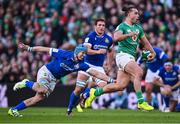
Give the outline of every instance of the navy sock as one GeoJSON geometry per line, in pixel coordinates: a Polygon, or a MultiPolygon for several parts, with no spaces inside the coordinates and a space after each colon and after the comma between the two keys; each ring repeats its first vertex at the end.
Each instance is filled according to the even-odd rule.
{"type": "Polygon", "coordinates": [[[11,109],[15,110],[15,109],[19,111],[19,110],[23,110],[23,109],[27,108],[27,107],[24,102],[24,101],[20,103],[16,106],[11,109]]]}
{"type": "Polygon", "coordinates": [[[75,95],[73,91],[72,94],[71,94],[69,103],[68,107],[68,111],[72,111],[72,110],[74,106],[77,102],[79,100],[79,96],[75,95]]]}
{"type": "Polygon", "coordinates": [[[163,99],[167,108],[168,106],[169,108],[170,98],[169,96],[164,96],[163,94],[163,99]]]}
{"type": "Polygon", "coordinates": [[[84,98],[88,98],[90,94],[90,88],[86,88],[83,93],[84,98]]]}
{"type": "Polygon", "coordinates": [[[176,110],[179,111],[180,111],[180,103],[176,106],[176,110]]]}
{"type": "Polygon", "coordinates": [[[27,87],[31,89],[32,89],[32,88],[34,84],[34,82],[32,81],[26,81],[26,87],[27,87]]]}

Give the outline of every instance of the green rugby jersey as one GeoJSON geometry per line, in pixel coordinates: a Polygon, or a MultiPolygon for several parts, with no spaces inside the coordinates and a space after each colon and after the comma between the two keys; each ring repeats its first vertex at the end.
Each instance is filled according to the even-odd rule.
{"type": "Polygon", "coordinates": [[[128,34],[133,31],[133,32],[137,32],[135,33],[139,34],[132,37],[129,37],[121,41],[118,41],[118,52],[122,52],[121,51],[125,53],[127,53],[134,56],[135,57],[136,57],[137,49],[138,43],[139,45],[139,40],[144,36],[144,32],[142,28],[139,24],[130,25],[125,22],[122,22],[122,23],[118,25],[115,31],[119,31],[123,33],[124,34],[128,34]]]}

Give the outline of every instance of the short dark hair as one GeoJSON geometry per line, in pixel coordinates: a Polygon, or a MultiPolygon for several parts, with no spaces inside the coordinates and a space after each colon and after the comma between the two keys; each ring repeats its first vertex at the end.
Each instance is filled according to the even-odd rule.
{"type": "Polygon", "coordinates": [[[137,9],[137,7],[133,5],[128,5],[130,6],[125,6],[122,8],[122,12],[123,10],[125,12],[125,16],[127,16],[129,12],[133,9],[137,9]]]}
{"type": "Polygon", "coordinates": [[[100,18],[98,20],[97,18],[94,22],[94,25],[98,25],[96,24],[101,21],[106,23],[105,20],[106,19],[100,18]]]}

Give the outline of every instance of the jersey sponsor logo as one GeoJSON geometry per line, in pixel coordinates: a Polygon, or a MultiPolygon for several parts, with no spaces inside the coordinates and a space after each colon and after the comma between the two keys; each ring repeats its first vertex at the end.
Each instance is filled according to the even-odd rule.
{"type": "Polygon", "coordinates": [[[173,78],[165,78],[166,81],[174,81],[178,78],[175,77],[171,77],[173,78]]]}
{"type": "MultiPolygon", "coordinates": [[[[135,42],[129,42],[133,45],[137,45],[137,43],[135,42]]],[[[134,41],[134,40],[133,39],[133,41],[134,41]]]]}
{"type": "Polygon", "coordinates": [[[60,63],[60,67],[61,67],[67,71],[73,71],[79,68],[79,64],[74,65],[74,68],[72,68],[67,65],[63,63],[60,63]]]}
{"type": "Polygon", "coordinates": [[[93,48],[96,49],[108,49],[108,47],[107,46],[99,45],[94,45],[93,48]]]}

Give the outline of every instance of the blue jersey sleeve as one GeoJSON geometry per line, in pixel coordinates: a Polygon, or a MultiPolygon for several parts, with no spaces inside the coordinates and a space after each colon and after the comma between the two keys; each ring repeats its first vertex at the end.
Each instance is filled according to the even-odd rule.
{"type": "Polygon", "coordinates": [[[111,49],[113,46],[113,40],[110,36],[109,39],[110,42],[108,48],[109,49],[111,49]]]}
{"type": "Polygon", "coordinates": [[[85,39],[84,44],[87,44],[92,46],[93,38],[93,37],[92,33],[89,33],[85,39]]]}
{"type": "Polygon", "coordinates": [[[176,65],[173,66],[175,67],[173,67],[175,71],[180,72],[180,66],[176,65]]]}
{"type": "Polygon", "coordinates": [[[81,65],[80,66],[79,70],[85,71],[85,72],[90,68],[89,65],[83,62],[79,64],[81,65]]]}
{"type": "Polygon", "coordinates": [[[166,52],[163,51],[159,48],[154,48],[154,52],[155,50],[157,57],[158,55],[158,58],[165,62],[168,58],[168,55],[164,53],[166,52]]]}
{"type": "Polygon", "coordinates": [[[159,75],[162,79],[163,77],[164,67],[161,67],[159,70],[158,76],[159,75]]]}
{"type": "Polygon", "coordinates": [[[65,50],[53,48],[51,48],[50,51],[50,55],[56,58],[61,58],[70,56],[69,52],[65,50]]]}

